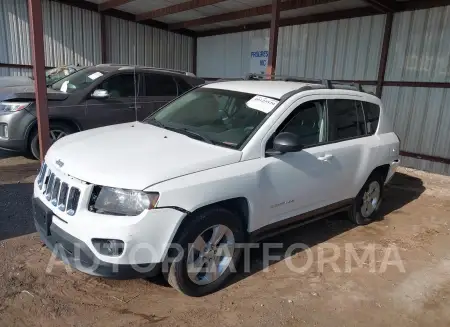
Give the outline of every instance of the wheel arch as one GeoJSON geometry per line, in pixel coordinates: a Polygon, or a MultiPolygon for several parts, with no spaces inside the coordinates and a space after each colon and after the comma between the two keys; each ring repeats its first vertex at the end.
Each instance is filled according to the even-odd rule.
{"type": "Polygon", "coordinates": [[[190,222],[189,218],[193,215],[197,213],[215,206],[223,208],[237,215],[241,219],[243,228],[246,234],[248,234],[249,221],[250,211],[250,205],[248,199],[244,197],[236,197],[229,199],[218,201],[204,205],[187,214],[183,219],[178,227],[173,239],[176,240],[180,233],[190,222]]]}
{"type": "MultiPolygon", "coordinates": [[[[77,132],[82,130],[81,126],[79,123],[72,119],[56,117],[50,117],[49,120],[49,125],[53,123],[62,123],[67,125],[74,129],[74,131],[78,131],[77,132]]],[[[35,120],[27,127],[25,139],[27,143],[26,144],[27,149],[29,150],[32,135],[37,129],[37,120],[35,120]]]]}

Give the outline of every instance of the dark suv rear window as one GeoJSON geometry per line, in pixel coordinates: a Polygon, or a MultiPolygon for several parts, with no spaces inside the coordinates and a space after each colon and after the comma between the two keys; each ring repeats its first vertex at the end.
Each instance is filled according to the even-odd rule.
{"type": "Polygon", "coordinates": [[[180,78],[176,77],[178,78],[175,78],[177,82],[178,86],[178,94],[180,95],[188,91],[193,87],[184,80],[185,79],[180,78]]]}
{"type": "Polygon", "coordinates": [[[159,74],[145,74],[145,84],[146,96],[177,96],[177,86],[174,79],[171,75],[159,74]]]}

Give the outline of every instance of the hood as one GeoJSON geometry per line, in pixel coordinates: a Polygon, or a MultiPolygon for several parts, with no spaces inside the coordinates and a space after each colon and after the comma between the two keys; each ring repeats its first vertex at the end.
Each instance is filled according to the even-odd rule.
{"type": "Polygon", "coordinates": [[[57,160],[63,161],[62,171],[71,176],[92,184],[129,189],[143,190],[147,187],[166,180],[208,169],[239,162],[241,157],[241,152],[196,140],[184,135],[147,124],[137,122],[109,126],[72,134],[54,143],[46,155],[46,162],[54,166],[57,160]]]}
{"type": "MultiPolygon", "coordinates": [[[[34,85],[30,84],[32,85],[26,86],[12,86],[0,88],[0,101],[17,99],[28,100],[35,100],[35,90],[34,85]]],[[[47,96],[48,100],[62,101],[68,98],[70,94],[59,91],[47,88],[47,96]]]]}
{"type": "Polygon", "coordinates": [[[3,76],[1,77],[0,78],[0,88],[15,86],[28,86],[33,84],[33,80],[29,77],[23,76],[3,76]]]}

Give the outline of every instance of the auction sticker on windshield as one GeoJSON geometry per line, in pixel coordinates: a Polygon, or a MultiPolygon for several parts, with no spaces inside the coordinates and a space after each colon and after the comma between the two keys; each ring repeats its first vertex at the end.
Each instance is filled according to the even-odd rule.
{"type": "Polygon", "coordinates": [[[95,72],[97,73],[94,73],[88,76],[88,78],[91,78],[89,79],[94,80],[104,75],[100,72],[95,72]]]}
{"type": "Polygon", "coordinates": [[[247,106],[253,109],[261,111],[265,113],[268,113],[274,109],[275,107],[279,102],[279,101],[274,99],[258,95],[250,99],[246,104],[247,106]]]}

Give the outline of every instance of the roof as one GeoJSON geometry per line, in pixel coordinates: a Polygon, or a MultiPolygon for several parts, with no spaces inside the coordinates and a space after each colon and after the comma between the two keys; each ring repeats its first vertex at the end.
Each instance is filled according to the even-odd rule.
{"type": "Polygon", "coordinates": [[[244,92],[261,95],[274,98],[280,99],[285,94],[298,89],[304,86],[312,86],[313,84],[304,83],[298,82],[274,81],[266,80],[268,81],[242,80],[232,81],[217,82],[204,85],[203,87],[228,90],[240,92],[244,92]]]}

